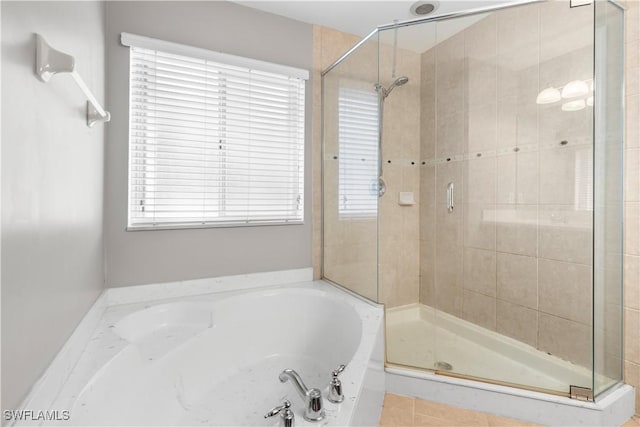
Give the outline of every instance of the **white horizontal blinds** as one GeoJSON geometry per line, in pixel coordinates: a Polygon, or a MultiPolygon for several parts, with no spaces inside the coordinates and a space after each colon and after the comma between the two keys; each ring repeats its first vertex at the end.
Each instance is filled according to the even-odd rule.
{"type": "Polygon", "coordinates": [[[304,114],[305,83],[302,79],[218,62],[132,46],[130,50],[130,198],[129,227],[206,224],[233,224],[301,222],[303,218],[304,114]]]}
{"type": "Polygon", "coordinates": [[[378,190],[378,96],[374,90],[367,91],[342,86],[339,90],[338,102],[339,144],[339,197],[338,204],[340,217],[375,217],[377,213],[378,190]]]}

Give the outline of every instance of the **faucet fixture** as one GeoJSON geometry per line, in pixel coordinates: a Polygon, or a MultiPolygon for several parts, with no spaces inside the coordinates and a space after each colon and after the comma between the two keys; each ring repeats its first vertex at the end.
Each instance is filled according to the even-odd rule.
{"type": "Polygon", "coordinates": [[[289,400],[285,400],[281,406],[278,406],[269,411],[263,418],[268,418],[280,414],[280,427],[294,427],[294,413],[290,410],[291,404],[289,400]]]}
{"type": "Polygon", "coordinates": [[[346,366],[341,364],[337,370],[332,371],[332,378],[329,384],[328,400],[334,403],[340,403],[344,401],[344,396],[341,382],[338,378],[338,375],[343,372],[346,366]]]}
{"type": "Polygon", "coordinates": [[[315,388],[308,389],[297,372],[291,369],[285,369],[279,376],[280,381],[283,383],[289,380],[292,382],[295,388],[305,402],[305,411],[303,417],[305,420],[313,422],[322,420],[325,415],[321,392],[319,389],[315,388]]]}

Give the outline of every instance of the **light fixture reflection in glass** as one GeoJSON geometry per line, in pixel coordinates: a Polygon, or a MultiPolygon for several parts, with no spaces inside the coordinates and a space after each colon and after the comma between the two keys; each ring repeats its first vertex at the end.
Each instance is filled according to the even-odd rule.
{"type": "Polygon", "coordinates": [[[556,102],[561,100],[561,94],[559,90],[553,87],[548,87],[540,92],[537,97],[536,102],[538,104],[548,104],[556,102]]]}
{"type": "Polygon", "coordinates": [[[572,98],[589,94],[589,88],[586,82],[582,80],[575,80],[566,84],[562,90],[561,94],[562,98],[572,98]]]}
{"type": "Polygon", "coordinates": [[[595,97],[591,96],[587,98],[586,103],[588,106],[593,107],[594,103],[594,98],[595,97]]]}
{"type": "Polygon", "coordinates": [[[581,110],[585,108],[585,101],[582,99],[574,101],[573,101],[562,104],[562,111],[577,111],[581,110]]]}

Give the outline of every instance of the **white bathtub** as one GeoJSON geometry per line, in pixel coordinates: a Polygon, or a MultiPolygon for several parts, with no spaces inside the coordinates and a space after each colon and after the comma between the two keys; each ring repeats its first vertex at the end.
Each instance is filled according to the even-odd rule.
{"type": "Polygon", "coordinates": [[[262,415],[288,398],[292,403],[297,425],[377,425],[384,393],[383,342],[383,309],[362,301],[324,282],[308,282],[249,290],[180,297],[161,301],[107,306],[81,355],[49,408],[28,409],[70,410],[70,420],[59,425],[278,425],[278,417],[265,420],[262,415]],[[279,383],[278,374],[287,367],[296,370],[308,386],[323,389],[326,418],[318,423],[309,423],[302,418],[304,404],[291,383],[279,383]],[[345,396],[344,402],[337,405],[326,400],[326,389],[332,373],[341,363],[348,366],[341,375],[345,396]]]}

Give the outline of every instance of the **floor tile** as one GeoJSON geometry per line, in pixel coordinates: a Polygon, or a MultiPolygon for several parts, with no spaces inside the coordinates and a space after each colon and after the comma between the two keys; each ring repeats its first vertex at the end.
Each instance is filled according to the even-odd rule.
{"type": "Polygon", "coordinates": [[[438,418],[425,415],[421,414],[415,414],[414,418],[414,422],[413,427],[423,427],[448,426],[452,426],[453,424],[452,422],[445,419],[438,418]]]}
{"type": "Polygon", "coordinates": [[[636,415],[623,424],[622,427],[636,427],[640,426],[640,416],[636,415]]]}
{"type": "Polygon", "coordinates": [[[380,424],[381,427],[402,426],[413,426],[414,418],[414,401],[415,399],[387,393],[385,396],[380,424]]]}
{"type": "MultiPolygon", "coordinates": [[[[480,426],[486,427],[493,426],[506,426],[510,427],[521,426],[536,426],[532,424],[513,419],[505,418],[481,412],[464,409],[448,405],[386,393],[385,397],[380,426],[385,427],[397,426],[424,427],[447,426],[453,427],[480,426]]],[[[640,424],[625,424],[625,427],[640,427],[640,424]]],[[[632,418],[628,423],[634,422],[632,418]]]]}
{"type": "Polygon", "coordinates": [[[447,405],[416,399],[415,408],[416,415],[417,414],[425,415],[446,420],[451,422],[458,426],[489,426],[489,421],[487,415],[483,413],[459,408],[447,405]]]}
{"type": "Polygon", "coordinates": [[[523,427],[536,426],[536,424],[526,422],[514,419],[495,416],[496,415],[488,415],[489,422],[489,426],[494,427],[502,426],[509,427],[523,427]]]}

